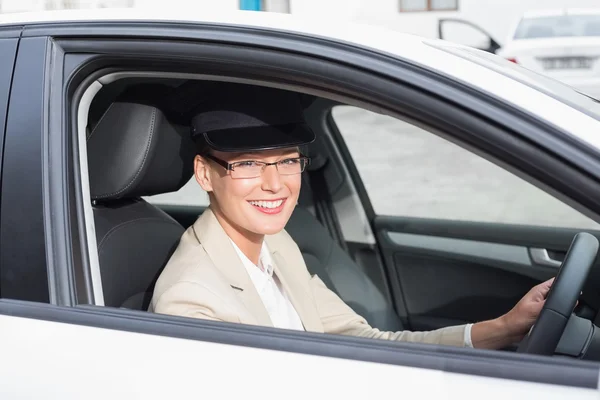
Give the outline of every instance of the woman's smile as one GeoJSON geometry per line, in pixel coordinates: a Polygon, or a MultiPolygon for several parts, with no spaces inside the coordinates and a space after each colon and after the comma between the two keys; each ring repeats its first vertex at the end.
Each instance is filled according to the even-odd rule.
{"type": "Polygon", "coordinates": [[[287,198],[280,198],[282,199],[270,200],[253,200],[247,202],[251,205],[257,210],[262,213],[271,215],[274,214],[279,214],[284,208],[287,198]]]}

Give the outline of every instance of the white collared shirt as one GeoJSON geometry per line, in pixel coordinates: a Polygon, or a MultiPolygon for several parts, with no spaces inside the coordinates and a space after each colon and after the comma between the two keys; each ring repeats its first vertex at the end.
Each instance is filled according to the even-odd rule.
{"type": "MultiPolygon", "coordinates": [[[[274,327],[288,329],[305,330],[299,316],[288,297],[285,293],[278,278],[274,274],[274,263],[265,242],[263,240],[258,266],[248,259],[235,243],[230,239],[232,244],[248,273],[270,317],[274,327]]],[[[472,324],[467,324],[464,335],[464,346],[473,348],[471,334],[472,324]]]]}
{"type": "Polygon", "coordinates": [[[263,240],[258,266],[251,261],[246,256],[232,240],[231,242],[248,273],[270,317],[274,327],[287,329],[304,330],[300,317],[283,289],[280,281],[274,273],[274,264],[272,258],[265,242],[263,240]]]}

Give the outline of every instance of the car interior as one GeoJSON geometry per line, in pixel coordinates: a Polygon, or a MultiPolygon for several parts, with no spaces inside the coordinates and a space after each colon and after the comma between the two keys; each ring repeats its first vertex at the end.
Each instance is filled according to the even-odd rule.
{"type": "MultiPolygon", "coordinates": [[[[146,310],[151,299],[154,284],[178,243],[185,229],[191,225],[202,211],[203,207],[166,207],[167,212],[146,201],[145,197],[179,190],[193,176],[193,159],[196,151],[185,122],[202,101],[202,84],[195,81],[172,80],[142,84],[135,80],[123,80],[103,88],[94,99],[90,109],[87,139],[89,177],[105,306],[146,310]]],[[[372,325],[384,330],[401,330],[403,324],[382,291],[332,236],[315,215],[335,221],[335,216],[324,207],[319,207],[320,199],[316,198],[309,179],[317,180],[315,172],[327,167],[327,154],[319,146],[320,141],[303,151],[312,158],[309,172],[304,175],[299,204],[285,229],[298,244],[310,272],[317,275],[349,305],[372,325]]],[[[235,96],[235,84],[227,88],[235,96]]],[[[307,105],[314,100],[307,96],[305,100],[307,105]]]]}
{"type": "MultiPolygon", "coordinates": [[[[313,160],[303,175],[299,203],[285,229],[298,244],[310,273],[316,274],[345,302],[373,326],[382,330],[427,330],[497,317],[508,311],[533,285],[556,275],[578,229],[463,222],[380,215],[366,217],[370,204],[364,188],[354,177],[353,162],[331,118],[332,107],[343,103],[300,92],[307,122],[317,134],[317,141],[300,150],[313,160]]],[[[180,237],[205,209],[205,205],[156,204],[149,200],[154,196],[178,191],[192,180],[195,149],[189,133],[189,119],[208,99],[205,94],[202,80],[189,78],[125,77],[103,85],[90,103],[86,129],[87,165],[99,268],[105,306],[144,311],[148,309],[156,281],[178,244],[180,237]]],[[[600,269],[597,261],[577,309],[579,325],[570,333],[568,346],[558,347],[567,356],[582,356],[592,322],[599,323],[600,295],[593,289],[600,278],[600,269]]],[[[223,88],[232,96],[241,83],[223,82],[223,88]]],[[[516,345],[504,350],[517,351],[516,345]]]]}

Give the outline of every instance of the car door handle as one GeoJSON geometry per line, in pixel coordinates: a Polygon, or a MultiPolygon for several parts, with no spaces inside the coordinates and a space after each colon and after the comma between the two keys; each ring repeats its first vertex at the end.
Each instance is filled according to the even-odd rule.
{"type": "Polygon", "coordinates": [[[562,261],[551,258],[549,254],[547,249],[543,248],[530,248],[529,250],[530,256],[534,264],[537,265],[549,267],[558,268],[562,265],[562,261]]]}

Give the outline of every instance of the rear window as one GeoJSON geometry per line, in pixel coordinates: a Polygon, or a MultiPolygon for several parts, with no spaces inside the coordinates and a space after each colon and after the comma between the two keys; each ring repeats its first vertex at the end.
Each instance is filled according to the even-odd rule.
{"type": "Polygon", "coordinates": [[[562,16],[554,16],[530,18],[525,18],[521,20],[516,30],[514,38],[519,39],[551,38],[562,37],[587,37],[600,36],[600,15],[564,15],[562,16]]]}

